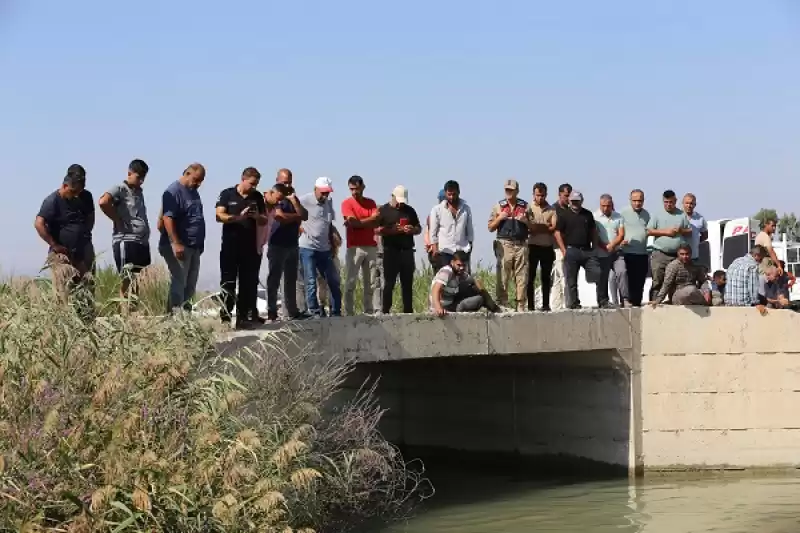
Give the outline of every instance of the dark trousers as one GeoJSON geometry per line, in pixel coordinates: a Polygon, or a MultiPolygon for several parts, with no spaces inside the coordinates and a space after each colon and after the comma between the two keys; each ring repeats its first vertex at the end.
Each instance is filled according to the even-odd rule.
{"type": "Polygon", "coordinates": [[[610,305],[609,290],[609,276],[613,263],[616,258],[616,254],[609,256],[597,257],[600,276],[596,284],[596,298],[598,306],[602,307],[606,307],[610,305]]]}
{"type": "Polygon", "coordinates": [[[584,268],[587,280],[590,282],[599,280],[600,274],[600,270],[598,262],[594,252],[589,249],[585,249],[574,247],[567,247],[566,254],[564,260],[567,291],[567,305],[571,308],[580,308],[580,302],[578,290],[578,275],[580,267],[584,268]]]}
{"type": "Polygon", "coordinates": [[[299,257],[299,250],[298,246],[290,247],[271,245],[267,248],[268,271],[267,286],[268,314],[273,318],[277,316],[277,295],[282,276],[284,281],[283,300],[289,318],[298,314],[296,291],[299,257]]]}
{"type": "Polygon", "coordinates": [[[528,245],[529,261],[529,275],[527,285],[528,310],[535,310],[535,281],[537,270],[541,266],[541,279],[542,305],[544,309],[550,309],[550,296],[552,285],[552,271],[555,260],[555,251],[552,246],[528,245]]]}
{"type": "Polygon", "coordinates": [[[222,302],[221,317],[229,321],[235,304],[239,321],[253,318],[253,314],[257,314],[257,298],[259,257],[254,245],[249,246],[236,242],[223,242],[220,253],[221,295],[222,302]],[[237,292],[237,279],[238,281],[238,295],[237,292]]]}
{"type": "Polygon", "coordinates": [[[647,276],[649,265],[649,260],[648,255],[642,254],[624,254],[624,259],[631,306],[641,306],[643,298],[643,291],[647,276]]]}
{"type": "Polygon", "coordinates": [[[413,313],[413,277],[415,269],[414,249],[400,249],[388,247],[384,247],[383,267],[384,271],[384,280],[382,310],[383,313],[390,313],[392,306],[392,300],[394,288],[398,277],[400,278],[401,291],[404,313],[413,313]]]}

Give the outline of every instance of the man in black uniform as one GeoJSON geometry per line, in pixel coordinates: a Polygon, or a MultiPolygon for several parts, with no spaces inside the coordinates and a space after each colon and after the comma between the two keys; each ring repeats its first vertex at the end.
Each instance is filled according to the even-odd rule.
{"type": "Polygon", "coordinates": [[[596,249],[598,245],[598,235],[594,216],[590,211],[582,207],[583,197],[579,191],[571,191],[569,198],[569,209],[562,209],[558,212],[554,237],[564,259],[564,266],[567,290],[567,296],[566,307],[572,309],[580,309],[581,305],[579,300],[577,283],[579,268],[583,266],[587,281],[594,283],[599,277],[599,265],[596,255],[596,249]]]}
{"type": "Polygon", "coordinates": [[[404,313],[413,313],[413,277],[415,268],[414,245],[414,236],[421,233],[421,225],[417,214],[413,207],[407,204],[408,190],[402,186],[398,186],[393,190],[391,202],[379,207],[379,232],[381,236],[383,248],[383,257],[384,279],[382,310],[384,314],[391,312],[393,291],[399,275],[404,313]]]}
{"type": "Polygon", "coordinates": [[[230,322],[234,304],[237,309],[236,329],[247,329],[260,322],[257,307],[258,267],[260,263],[258,255],[257,225],[267,224],[266,207],[262,194],[256,190],[261,177],[259,171],[251,166],[244,170],[239,185],[221,191],[216,204],[216,220],[223,224],[220,258],[221,285],[223,305],[221,311],[222,322],[230,322]],[[235,291],[238,277],[238,297],[235,291]]]}

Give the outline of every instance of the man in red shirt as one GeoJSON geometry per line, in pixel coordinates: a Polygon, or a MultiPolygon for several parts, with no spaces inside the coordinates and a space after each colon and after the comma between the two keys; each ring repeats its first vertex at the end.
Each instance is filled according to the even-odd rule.
{"type": "Polygon", "coordinates": [[[373,304],[373,292],[377,290],[378,280],[373,278],[373,272],[376,268],[377,252],[377,243],[375,237],[375,229],[378,224],[378,209],[376,204],[373,200],[362,196],[365,186],[363,180],[360,176],[354,175],[347,181],[351,196],[342,202],[342,216],[346,230],[346,249],[345,268],[346,276],[344,300],[345,313],[350,316],[354,316],[354,293],[359,270],[361,271],[363,291],[363,309],[365,313],[370,314],[374,313],[373,304]]]}

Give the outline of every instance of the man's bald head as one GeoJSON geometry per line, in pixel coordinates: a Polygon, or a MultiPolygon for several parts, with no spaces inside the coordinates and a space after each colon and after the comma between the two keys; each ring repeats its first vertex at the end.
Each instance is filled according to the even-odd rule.
{"type": "Polygon", "coordinates": [[[286,168],[282,168],[277,172],[276,182],[287,185],[292,185],[293,176],[291,170],[286,168]]]}
{"type": "Polygon", "coordinates": [[[205,178],[206,170],[202,164],[196,162],[189,165],[185,170],[182,177],[182,181],[188,186],[196,189],[201,185],[205,178]]]}

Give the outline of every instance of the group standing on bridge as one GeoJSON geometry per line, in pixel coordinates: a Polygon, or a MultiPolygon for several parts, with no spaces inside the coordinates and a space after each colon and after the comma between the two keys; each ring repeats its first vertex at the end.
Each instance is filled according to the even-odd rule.
{"type": "MultiPolygon", "coordinates": [[[[355,175],[346,180],[350,192],[338,209],[346,231],[344,240],[333,223],[338,217],[332,201],[333,182],[324,176],[316,179],[312,192],[297,197],[290,169],[281,169],[267,191],[260,192],[261,173],[252,166],[243,171],[239,183],[220,192],[216,202],[216,220],[223,225],[220,255],[221,319],[230,323],[236,306],[236,327],[243,328],[278,319],[278,293],[282,279],[284,318],[305,319],[326,315],[320,299],[329,300],[329,316],[355,315],[355,292],[360,277],[364,314],[391,312],[394,288],[399,279],[403,313],[413,313],[413,282],[416,268],[415,237],[424,232],[424,247],[435,273],[429,295],[430,310],[438,315],[475,310],[509,311],[509,292],[513,289],[516,312],[581,308],[578,289],[580,268],[588,282],[596,285],[597,305],[602,308],[642,306],[647,275],[651,278],[650,304],[757,306],[762,312],[767,307],[789,307],[789,289],[795,278],[784,270],[771,245],[776,221],[766,219],[750,253],[709,277],[708,267],[700,259],[700,244],[709,237],[706,221],[696,210],[696,196],[686,193],[679,210],[675,191],[663,191],[661,205],[651,213],[644,208],[645,194],[639,188],[630,192],[629,205],[617,213],[611,194],[602,194],[596,212],[585,209],[583,195],[566,183],[559,186],[556,204],[547,203],[548,187],[543,183],[533,184],[530,203],[520,197],[520,184],[514,179],[504,181],[504,197],[491,209],[487,230],[496,234],[497,283],[494,298],[472,274],[470,264],[475,237],[472,212],[456,181],[446,181],[423,225],[403,185],[395,187],[388,202],[380,206],[365,195],[365,180],[355,175]],[[258,276],[264,254],[267,261],[267,317],[260,317],[257,307],[258,276]],[[346,245],[343,291],[340,280],[339,248],[346,245]],[[540,280],[540,302],[537,308],[536,277],[540,280]]],[[[158,216],[159,250],[170,272],[169,309],[188,308],[195,292],[207,232],[199,189],[205,179],[205,167],[194,162],[164,191],[158,216]]],[[[60,187],[45,199],[35,220],[36,231],[49,247],[49,262],[74,267],[74,275],[67,282],[87,284],[94,270],[93,230],[95,219],[94,198],[86,188],[86,170],[78,164],[69,167],[60,187]]],[[[130,162],[126,178],[99,197],[99,208],[113,223],[112,241],[115,264],[123,278],[122,296],[129,296],[134,276],[151,263],[149,218],[141,190],[150,167],[140,159],[130,162]]]]}

